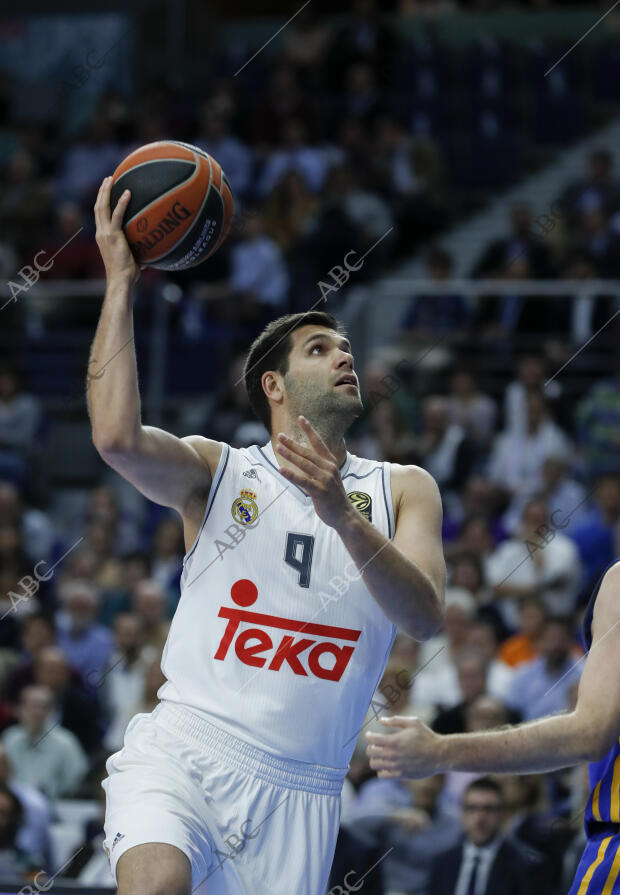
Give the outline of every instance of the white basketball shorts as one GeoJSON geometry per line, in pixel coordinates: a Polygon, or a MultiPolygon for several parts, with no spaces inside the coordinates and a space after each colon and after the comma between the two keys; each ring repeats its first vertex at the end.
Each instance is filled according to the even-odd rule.
{"type": "Polygon", "coordinates": [[[136,715],[126,729],[123,748],[106,761],[107,778],[101,783],[106,793],[105,837],[104,845],[115,880],[117,860],[125,851],[139,844],[155,842],[174,845],[187,855],[192,869],[192,895],[317,895],[325,894],[340,822],[340,797],[345,771],[281,758],[239,739],[181,706],[164,701],[151,712],[136,715]]]}

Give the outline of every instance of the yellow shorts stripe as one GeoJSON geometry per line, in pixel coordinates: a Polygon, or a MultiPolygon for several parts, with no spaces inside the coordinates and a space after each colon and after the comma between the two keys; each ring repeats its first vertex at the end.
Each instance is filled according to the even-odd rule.
{"type": "Polygon", "coordinates": [[[602,781],[601,778],[596,785],[593,791],[592,798],[592,810],[593,818],[598,821],[602,821],[602,818],[600,812],[599,800],[600,796],[600,789],[602,781]]]}
{"type": "Polygon", "coordinates": [[[589,885],[596,870],[604,860],[606,851],[613,837],[609,836],[602,840],[596,858],[588,868],[581,882],[577,895],[586,895],[589,885]]]}
{"type": "Polygon", "coordinates": [[[614,761],[612,782],[611,785],[610,810],[610,820],[617,822],[620,822],[620,754],[614,761]]]}
{"type": "Polygon", "coordinates": [[[609,895],[612,891],[620,870],[620,844],[616,851],[612,865],[603,889],[602,895],[609,895]]]}

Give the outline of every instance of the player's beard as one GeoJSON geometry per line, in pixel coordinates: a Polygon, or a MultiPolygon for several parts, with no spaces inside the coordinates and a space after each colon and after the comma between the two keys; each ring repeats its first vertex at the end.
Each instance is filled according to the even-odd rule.
{"type": "Polygon", "coordinates": [[[288,373],[283,377],[286,389],[289,418],[296,434],[303,433],[297,422],[298,415],[303,415],[314,426],[328,446],[337,444],[354,420],[363,413],[363,405],[359,392],[354,392],[350,389],[343,389],[339,392],[337,386],[322,390],[310,380],[302,379],[288,373]]]}

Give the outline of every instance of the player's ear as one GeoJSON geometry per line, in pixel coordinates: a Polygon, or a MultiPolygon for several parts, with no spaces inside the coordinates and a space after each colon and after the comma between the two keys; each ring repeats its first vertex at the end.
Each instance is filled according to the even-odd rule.
{"type": "Polygon", "coordinates": [[[266,396],[272,400],[279,402],[284,398],[284,390],[283,381],[281,375],[273,371],[266,371],[261,378],[261,383],[266,396]]]}

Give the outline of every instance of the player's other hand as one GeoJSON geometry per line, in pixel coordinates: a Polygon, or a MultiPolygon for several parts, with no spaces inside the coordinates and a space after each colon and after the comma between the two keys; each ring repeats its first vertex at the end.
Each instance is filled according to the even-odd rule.
{"type": "Polygon", "coordinates": [[[441,770],[438,766],[438,748],[441,738],[416,717],[393,716],[388,718],[381,718],[381,722],[388,727],[394,728],[394,733],[383,733],[366,732],[366,738],[368,742],[367,751],[371,768],[377,771],[379,777],[412,778],[423,778],[434,774],[441,770]]]}
{"type": "Polygon", "coordinates": [[[105,266],[107,280],[128,278],[132,284],[139,278],[140,268],[133,256],[122,228],[122,223],[125,212],[130,199],[130,193],[127,189],[121,196],[113,212],[110,207],[110,199],[112,184],[112,177],[106,177],[100,187],[94,208],[96,227],[96,241],[105,266]]]}
{"type": "Polygon", "coordinates": [[[336,529],[353,509],[344,488],[336,459],[327,447],[318,432],[306,418],[300,415],[298,419],[299,424],[308,439],[309,445],[304,445],[282,432],[278,433],[277,452],[296,466],[296,470],[285,466],[280,466],[280,472],[284,477],[304,490],[312,499],[316,513],[324,523],[336,529]]]}

